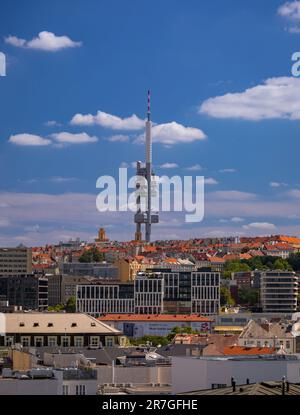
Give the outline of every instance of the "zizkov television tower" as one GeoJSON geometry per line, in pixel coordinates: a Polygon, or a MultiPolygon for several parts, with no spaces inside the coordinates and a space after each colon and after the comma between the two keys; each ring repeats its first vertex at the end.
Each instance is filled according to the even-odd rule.
{"type": "MultiPolygon", "coordinates": [[[[148,107],[147,111],[146,132],[146,162],[144,167],[142,167],[142,163],[139,160],[137,163],[137,168],[136,175],[146,178],[147,184],[147,210],[144,212],[142,212],[141,207],[141,196],[138,196],[136,201],[137,207],[137,211],[134,218],[134,222],[136,223],[135,241],[142,241],[141,225],[145,223],[145,241],[150,243],[151,239],[151,227],[152,223],[159,223],[159,217],[158,212],[152,213],[151,209],[152,195],[152,177],[154,177],[154,174],[152,170],[152,141],[151,130],[152,126],[151,119],[150,94],[150,91],[148,91],[148,107]]],[[[138,190],[140,187],[139,182],[136,186],[138,190]]]]}

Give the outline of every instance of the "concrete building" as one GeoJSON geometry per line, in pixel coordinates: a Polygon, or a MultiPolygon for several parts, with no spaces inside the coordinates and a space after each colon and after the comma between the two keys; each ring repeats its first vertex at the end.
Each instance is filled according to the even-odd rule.
{"type": "Polygon", "coordinates": [[[237,385],[243,385],[247,383],[247,379],[251,383],[267,381],[276,381],[284,376],[288,382],[300,383],[300,359],[294,356],[263,355],[265,356],[249,356],[245,357],[241,356],[215,357],[172,357],[172,394],[183,393],[199,390],[215,389],[227,387],[231,385],[231,379],[234,378],[237,385]]]}
{"type": "Polygon", "coordinates": [[[138,272],[140,271],[141,267],[141,265],[136,259],[132,258],[122,258],[117,261],[113,264],[117,267],[118,271],[118,275],[121,282],[127,282],[134,281],[138,272]]]}
{"type": "Polygon", "coordinates": [[[55,306],[61,303],[62,293],[62,275],[60,274],[46,274],[48,281],[48,306],[55,306]]]}
{"type": "Polygon", "coordinates": [[[260,283],[260,295],[262,311],[265,312],[280,312],[291,313],[296,312],[297,308],[298,286],[298,278],[294,272],[276,270],[274,271],[269,271],[261,272],[260,283]]]}
{"type": "Polygon", "coordinates": [[[138,276],[135,281],[134,301],[135,305],[135,313],[140,314],[159,314],[163,313],[164,299],[164,279],[159,277],[138,276]]]}
{"type": "Polygon", "coordinates": [[[96,395],[98,391],[97,371],[93,370],[84,370],[76,368],[69,368],[58,370],[50,368],[38,367],[25,371],[11,371],[6,369],[4,373],[0,378],[0,395],[96,395]]]}
{"type": "Polygon", "coordinates": [[[28,275],[14,275],[0,277],[0,294],[1,298],[6,300],[10,306],[18,306],[25,310],[36,310],[43,311],[47,309],[48,305],[48,278],[40,275],[30,274],[28,275]]]}
{"type": "Polygon", "coordinates": [[[143,314],[108,314],[99,318],[102,321],[119,330],[129,337],[141,337],[145,335],[166,336],[169,334],[174,327],[181,327],[184,332],[184,328],[188,327],[198,331],[203,334],[207,334],[211,332],[211,324],[212,322],[209,318],[198,315],[180,315],[160,314],[156,315],[150,314],[151,315],[143,314]]]}
{"type": "Polygon", "coordinates": [[[22,247],[16,248],[0,248],[0,276],[5,276],[26,275],[32,273],[32,253],[30,248],[22,247]]]}
{"type": "Polygon", "coordinates": [[[65,304],[66,304],[71,297],[76,297],[77,289],[78,286],[83,285],[91,284],[95,279],[94,277],[84,276],[63,275],[61,279],[61,292],[60,303],[65,304]]]}
{"type": "Polygon", "coordinates": [[[97,278],[110,279],[114,280],[119,278],[119,272],[117,267],[113,265],[106,262],[94,263],[69,262],[68,262],[60,263],[60,272],[62,275],[85,276],[89,276],[97,278]]]}
{"type": "Polygon", "coordinates": [[[53,346],[69,347],[74,346],[81,347],[88,346],[97,349],[103,345],[112,346],[118,343],[121,332],[90,316],[84,314],[62,313],[54,313],[48,312],[46,313],[8,313],[4,315],[5,319],[5,335],[0,336],[0,346],[10,346],[19,343],[24,347],[34,347],[53,346]]]}
{"type": "Polygon", "coordinates": [[[279,351],[290,354],[299,353],[300,349],[300,339],[298,330],[299,322],[296,326],[289,322],[280,321],[271,323],[267,319],[264,323],[259,323],[251,319],[242,332],[239,337],[238,343],[240,346],[255,347],[273,347],[279,351]]]}
{"type": "Polygon", "coordinates": [[[179,314],[190,314],[215,315],[219,313],[220,299],[220,277],[219,273],[182,271],[172,271],[172,269],[162,269],[164,270],[143,272],[138,273],[134,282],[125,284],[126,283],[112,284],[108,283],[104,284],[98,284],[93,287],[85,286],[78,286],[77,293],[77,310],[88,313],[96,317],[106,313],[121,314],[137,313],[138,314],[160,314],[164,313],[179,314]]]}
{"type": "Polygon", "coordinates": [[[87,313],[95,317],[98,317],[102,314],[111,313],[116,314],[125,313],[123,314],[134,313],[135,308],[134,301],[134,285],[131,283],[107,283],[105,284],[77,285],[76,308],[77,311],[87,313]]]}

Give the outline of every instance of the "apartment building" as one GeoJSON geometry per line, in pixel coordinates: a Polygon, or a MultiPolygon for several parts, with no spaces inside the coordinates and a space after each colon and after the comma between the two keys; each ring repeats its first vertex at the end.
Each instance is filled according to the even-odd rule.
{"type": "Polygon", "coordinates": [[[48,278],[44,276],[32,274],[24,275],[20,275],[0,276],[0,295],[3,301],[7,301],[10,306],[17,306],[21,307],[25,310],[34,310],[43,311],[47,309],[48,305],[48,278]]]}
{"type": "Polygon", "coordinates": [[[30,248],[22,247],[16,248],[0,248],[0,276],[10,276],[32,274],[32,253],[30,248]]]}
{"type": "Polygon", "coordinates": [[[275,312],[290,313],[296,312],[297,308],[298,286],[298,278],[294,272],[283,271],[279,270],[272,271],[260,272],[260,295],[262,311],[271,313],[275,312]]]}
{"type": "Polygon", "coordinates": [[[83,285],[77,285],[76,307],[78,312],[84,312],[96,317],[107,313],[118,314],[122,313],[126,314],[130,313],[134,313],[134,283],[104,283],[100,284],[97,284],[83,285]]]}
{"type": "Polygon", "coordinates": [[[171,269],[163,269],[155,271],[149,270],[146,272],[138,273],[134,282],[130,283],[107,283],[77,286],[77,310],[88,313],[96,317],[106,313],[117,314],[160,314],[164,313],[179,314],[190,314],[196,313],[206,315],[213,315],[218,314],[220,302],[220,277],[219,273],[195,271],[174,271],[171,269]]]}
{"type": "Polygon", "coordinates": [[[135,281],[134,287],[135,287],[134,293],[134,297],[135,313],[140,314],[159,314],[163,313],[164,307],[164,280],[161,276],[157,276],[148,277],[144,274],[137,277],[135,281]]]}

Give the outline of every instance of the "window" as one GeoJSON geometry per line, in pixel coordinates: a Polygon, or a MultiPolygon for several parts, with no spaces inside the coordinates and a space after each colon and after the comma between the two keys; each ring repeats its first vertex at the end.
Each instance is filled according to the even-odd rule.
{"type": "Polygon", "coordinates": [[[30,336],[22,336],[21,339],[21,343],[23,347],[30,347],[30,336]]]}
{"type": "Polygon", "coordinates": [[[90,347],[99,348],[99,336],[91,336],[90,339],[90,347]]]}
{"type": "Polygon", "coordinates": [[[42,336],[35,336],[34,339],[34,346],[37,347],[42,347],[44,342],[42,341],[44,340],[42,336]]]}
{"type": "Polygon", "coordinates": [[[56,347],[57,345],[57,337],[55,336],[48,336],[48,346],[51,347],[56,347]]]}
{"type": "Polygon", "coordinates": [[[12,336],[6,336],[5,339],[5,346],[10,346],[14,344],[14,337],[12,336]]]}
{"type": "Polygon", "coordinates": [[[69,393],[69,385],[63,385],[63,395],[68,395],[69,393]]]}
{"type": "Polygon", "coordinates": [[[61,346],[65,347],[69,347],[70,345],[70,336],[61,336],[61,346]]]}
{"type": "Polygon", "coordinates": [[[114,338],[112,337],[106,337],[105,339],[105,343],[106,347],[113,347],[114,343],[114,338]]]}
{"type": "Polygon", "coordinates": [[[77,347],[83,347],[84,345],[84,338],[81,336],[75,336],[74,339],[74,346],[77,347]]]}
{"type": "Polygon", "coordinates": [[[286,348],[289,349],[291,348],[291,344],[290,341],[286,341],[286,348]]]}
{"type": "Polygon", "coordinates": [[[76,385],[76,395],[86,395],[86,386],[84,385],[76,385]]]}

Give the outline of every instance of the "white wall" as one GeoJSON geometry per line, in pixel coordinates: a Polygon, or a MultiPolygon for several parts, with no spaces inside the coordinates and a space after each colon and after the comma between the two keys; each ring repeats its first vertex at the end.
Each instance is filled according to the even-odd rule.
{"type": "Polygon", "coordinates": [[[266,381],[280,381],[284,375],[288,381],[298,383],[300,382],[300,360],[296,361],[269,361],[257,360],[253,361],[247,360],[240,361],[236,360],[216,360],[200,359],[184,357],[174,357],[172,360],[172,392],[175,393],[199,390],[211,389],[212,384],[225,384],[229,386],[231,383],[231,377],[235,378],[237,385],[246,384],[247,377],[251,383],[266,381]]]}
{"type": "Polygon", "coordinates": [[[55,379],[28,379],[24,380],[16,379],[11,379],[0,379],[0,395],[56,395],[61,394],[61,384],[59,380],[55,379]]]}
{"type": "MultiPolygon", "coordinates": [[[[131,367],[115,366],[114,371],[114,383],[131,383],[135,384],[144,383],[165,383],[171,384],[171,367],[131,367]]],[[[98,376],[98,381],[99,385],[106,383],[112,383],[112,366],[97,366],[98,376]]]]}

